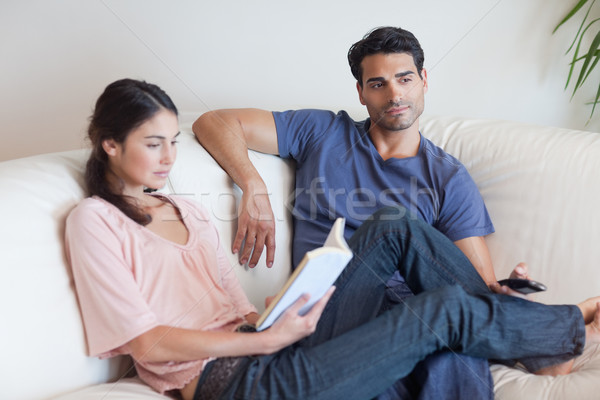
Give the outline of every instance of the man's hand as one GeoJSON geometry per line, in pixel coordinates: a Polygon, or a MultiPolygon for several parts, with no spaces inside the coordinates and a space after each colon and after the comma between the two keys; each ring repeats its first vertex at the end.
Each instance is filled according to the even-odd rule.
{"type": "MultiPolygon", "coordinates": [[[[530,299],[529,295],[526,295],[516,291],[506,286],[502,286],[496,283],[489,286],[491,290],[496,293],[505,294],[526,299],[530,299]]],[[[509,278],[514,279],[531,279],[528,273],[528,267],[526,263],[522,262],[515,267],[509,276],[509,278]]]]}
{"type": "Polygon", "coordinates": [[[266,190],[259,192],[244,192],[242,198],[240,206],[240,214],[238,220],[238,229],[232,247],[233,254],[240,254],[239,258],[242,265],[248,263],[249,267],[253,268],[257,263],[265,246],[267,250],[266,257],[266,266],[270,268],[273,264],[275,249],[275,223],[274,216],[266,190]]]}
{"type": "Polygon", "coordinates": [[[514,269],[511,273],[509,277],[511,279],[531,279],[529,275],[528,274],[528,266],[525,262],[520,262],[514,269]]]}
{"type": "Polygon", "coordinates": [[[248,156],[248,148],[264,153],[278,155],[277,132],[273,114],[267,110],[249,109],[235,109],[231,110],[214,110],[203,114],[194,122],[192,129],[198,140],[217,162],[243,191],[242,199],[239,211],[238,228],[231,250],[238,255],[242,265],[248,262],[251,268],[257,264],[265,245],[267,249],[266,263],[269,268],[273,265],[275,246],[275,223],[265,184],[248,156]]]}

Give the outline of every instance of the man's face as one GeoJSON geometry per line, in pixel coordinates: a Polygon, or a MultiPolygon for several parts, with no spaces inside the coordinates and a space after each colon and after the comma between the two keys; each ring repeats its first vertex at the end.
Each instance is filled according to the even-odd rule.
{"type": "Polygon", "coordinates": [[[391,53],[389,54],[376,54],[365,57],[361,64],[363,75],[363,83],[362,88],[357,82],[357,87],[361,104],[365,105],[371,119],[372,126],[389,132],[400,131],[410,128],[424,111],[424,95],[427,90],[427,77],[425,69],[422,70],[422,79],[418,73],[412,55],[405,53],[391,53]]]}

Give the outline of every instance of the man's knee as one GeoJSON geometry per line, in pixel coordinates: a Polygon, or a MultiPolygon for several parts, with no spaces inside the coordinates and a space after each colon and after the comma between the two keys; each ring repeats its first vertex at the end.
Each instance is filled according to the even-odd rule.
{"type": "Polygon", "coordinates": [[[403,206],[398,205],[396,206],[387,206],[379,209],[371,215],[364,221],[363,225],[371,227],[386,227],[403,226],[412,222],[410,221],[418,221],[418,218],[403,206]]]}
{"type": "Polygon", "coordinates": [[[369,220],[378,221],[393,221],[414,220],[418,219],[416,214],[412,213],[406,208],[400,205],[394,205],[392,206],[388,206],[381,208],[372,214],[369,220]]]}
{"type": "Polygon", "coordinates": [[[406,208],[400,205],[396,205],[394,206],[388,206],[381,208],[374,213],[362,224],[361,228],[371,230],[398,231],[403,231],[403,232],[427,229],[434,229],[424,222],[406,208]]]}

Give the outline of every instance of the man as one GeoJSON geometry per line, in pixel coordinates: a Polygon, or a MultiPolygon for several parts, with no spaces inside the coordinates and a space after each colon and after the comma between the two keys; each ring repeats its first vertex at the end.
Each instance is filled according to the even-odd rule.
{"type": "MultiPolygon", "coordinates": [[[[345,217],[347,238],[376,210],[387,205],[400,204],[413,215],[429,223],[451,239],[465,254],[491,289],[506,294],[510,289],[498,286],[484,237],[494,230],[481,196],[465,168],[454,158],[423,137],[419,131],[419,118],[424,108],[424,96],[428,89],[427,72],[423,67],[424,55],[419,43],[411,33],[399,28],[386,27],[374,30],[350,48],[348,58],[352,72],[357,81],[359,100],[367,109],[370,118],[361,122],[354,121],[343,111],[336,114],[319,110],[306,110],[275,112],[254,109],[222,110],[204,114],[194,123],[193,130],[200,142],[229,174],[243,191],[237,234],[232,247],[234,252],[240,252],[240,262],[255,266],[265,246],[267,266],[272,266],[275,251],[273,215],[264,182],[247,157],[247,148],[279,156],[296,160],[296,195],[293,214],[294,224],[293,265],[297,265],[305,252],[322,245],[336,217],[345,217]]],[[[417,390],[410,389],[411,383],[405,383],[399,391],[416,395],[423,385],[423,395],[433,398],[441,394],[433,392],[442,388],[447,399],[457,395],[465,396],[467,392],[449,392],[450,386],[474,387],[469,398],[492,397],[487,364],[467,357],[440,362],[435,356],[420,370],[435,374],[432,379],[417,377],[417,390]],[[474,370],[458,374],[457,370],[474,370]]],[[[399,275],[389,284],[397,289],[390,293],[391,303],[400,301],[406,290],[399,275]]],[[[511,276],[527,278],[526,265],[519,265],[511,276]]]]}

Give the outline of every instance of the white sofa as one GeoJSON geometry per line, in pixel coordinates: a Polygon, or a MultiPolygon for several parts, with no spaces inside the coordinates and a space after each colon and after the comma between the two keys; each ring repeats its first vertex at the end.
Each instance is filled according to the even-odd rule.
{"type": "MultiPolygon", "coordinates": [[[[0,163],[0,185],[6,189],[0,198],[2,272],[4,276],[0,281],[0,303],[2,323],[0,347],[2,356],[0,399],[138,399],[163,398],[134,378],[124,378],[130,366],[126,359],[101,360],[85,357],[86,344],[69,268],[66,264],[63,245],[64,220],[71,208],[83,198],[82,176],[87,150],[42,155],[0,163]]],[[[423,134],[457,157],[466,165],[480,189],[497,230],[489,238],[489,245],[498,277],[505,277],[521,259],[529,262],[531,275],[548,285],[549,291],[538,296],[538,300],[547,303],[574,303],[600,292],[600,213],[596,210],[600,194],[600,134],[498,121],[470,120],[454,118],[430,118],[421,123],[423,134]]],[[[209,208],[225,240],[230,241],[235,231],[236,203],[240,193],[220,168],[195,140],[188,126],[182,129],[178,158],[165,191],[191,196],[209,208]]],[[[293,186],[293,165],[272,156],[250,153],[270,189],[277,222],[277,249],[274,269],[267,269],[262,261],[254,270],[238,266],[232,254],[231,262],[253,302],[261,309],[265,295],[275,293],[290,273],[290,196],[293,186]]],[[[600,392],[600,348],[589,345],[584,355],[577,360],[575,373],[557,378],[532,376],[518,369],[492,365],[497,399],[597,399],[600,392]]]]}

